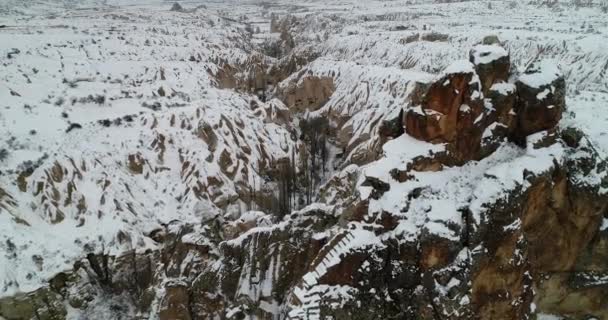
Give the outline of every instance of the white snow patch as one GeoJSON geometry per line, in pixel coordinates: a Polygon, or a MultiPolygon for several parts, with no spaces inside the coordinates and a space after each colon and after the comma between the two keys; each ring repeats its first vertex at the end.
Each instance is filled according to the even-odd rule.
{"type": "Polygon", "coordinates": [[[472,50],[473,62],[475,65],[482,64],[488,64],[501,58],[508,56],[508,52],[502,47],[497,45],[476,45],[472,50]]]}
{"type": "Polygon", "coordinates": [[[491,91],[495,91],[499,93],[504,96],[514,93],[516,89],[516,87],[514,84],[505,82],[500,82],[492,85],[490,89],[491,91]]]}
{"type": "Polygon", "coordinates": [[[446,68],[443,70],[442,74],[445,75],[455,74],[470,73],[475,73],[475,69],[473,64],[470,61],[466,60],[459,60],[452,63],[446,68]]]}
{"type": "Polygon", "coordinates": [[[520,81],[529,87],[538,88],[544,86],[549,85],[563,75],[555,62],[551,60],[544,60],[535,63],[529,70],[520,75],[519,80],[520,81]]]}

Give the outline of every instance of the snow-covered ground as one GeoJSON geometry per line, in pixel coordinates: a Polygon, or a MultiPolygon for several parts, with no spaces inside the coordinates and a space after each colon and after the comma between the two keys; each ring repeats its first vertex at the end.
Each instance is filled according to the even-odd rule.
{"type": "MultiPolygon", "coordinates": [[[[200,8],[192,13],[169,12],[170,5],[161,1],[153,5],[85,7],[71,10],[59,9],[48,2],[43,3],[56,10],[48,16],[43,6],[19,2],[12,3],[34,11],[37,15],[10,13],[0,19],[10,27],[0,29],[0,52],[2,59],[0,70],[0,150],[4,150],[0,163],[1,251],[7,253],[0,255],[0,295],[33,290],[52,275],[71,268],[74,261],[86,251],[105,250],[114,254],[132,247],[143,249],[155,246],[145,235],[162,224],[174,220],[197,222],[215,206],[207,200],[209,194],[218,201],[233,201],[239,181],[247,183],[261,179],[257,173],[258,163],[287,153],[290,147],[289,132],[277,125],[265,122],[272,116],[251,108],[251,96],[217,88],[214,76],[221,61],[234,64],[242,63],[251,53],[251,45],[241,24],[226,20],[215,10],[200,8]],[[215,132],[214,146],[207,146],[201,128],[207,126],[215,132]],[[131,239],[123,244],[116,243],[117,232],[128,234],[131,239]],[[220,168],[220,159],[233,162],[230,168],[220,168]],[[19,187],[18,177],[23,171],[28,176],[19,187]],[[128,162],[139,166],[135,175],[128,162]],[[33,256],[43,262],[36,267],[33,256]],[[210,208],[195,210],[196,205],[210,208]]],[[[236,203],[231,211],[239,211],[242,204],[236,203]]]]}
{"type": "MultiPolygon", "coordinates": [[[[259,43],[279,35],[269,35],[270,13],[299,17],[293,36],[297,49],[308,48],[321,58],[301,67],[311,74],[335,78],[336,91],[318,114],[331,110],[347,118],[353,141],[373,134],[373,123],[390,116],[405,106],[414,81],[429,81],[455,60],[468,58],[468,50],[488,35],[497,35],[511,56],[511,61],[521,72],[534,56],[554,60],[566,76],[568,110],[561,123],[582,128],[600,153],[608,156],[608,15],[598,7],[576,8],[567,2],[551,8],[532,1],[466,1],[451,3],[418,0],[372,1],[183,1],[186,12],[169,12],[172,2],[135,0],[40,1],[0,0],[0,47],[0,297],[36,289],[54,274],[69,269],[84,253],[105,250],[114,254],[133,248],[144,249],[156,246],[147,235],[154,229],[175,219],[193,223],[222,206],[231,216],[238,216],[245,206],[236,194],[240,187],[262,183],[259,163],[287,156],[295,146],[289,126],[272,122],[273,116],[252,108],[252,101],[267,109],[271,106],[249,93],[219,88],[217,75],[224,63],[243,66],[258,48],[259,43]],[[201,137],[205,122],[216,134],[216,143],[201,137]],[[258,26],[261,32],[251,35],[246,29],[258,26]]],[[[437,203],[437,207],[457,207],[462,187],[473,193],[487,166],[526,157],[544,158],[506,148],[483,163],[448,171],[442,178],[451,177],[440,192],[452,194],[452,202],[437,203]],[[472,166],[476,169],[465,182],[456,178],[472,166]]],[[[429,151],[423,143],[404,136],[385,145],[386,158],[364,169],[384,171],[383,162],[399,162],[413,153],[429,151]],[[407,145],[407,151],[396,150],[407,145]]],[[[397,200],[371,204],[379,210],[401,205],[397,200]]],[[[424,219],[452,220],[428,211],[424,219]]],[[[407,192],[394,185],[390,192],[407,192]]],[[[285,83],[299,77],[295,72],[285,83]]]]}

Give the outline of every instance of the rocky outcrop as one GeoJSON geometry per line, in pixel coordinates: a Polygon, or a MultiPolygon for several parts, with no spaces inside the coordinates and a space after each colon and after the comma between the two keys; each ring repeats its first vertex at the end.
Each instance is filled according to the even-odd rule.
{"type": "Polygon", "coordinates": [[[415,105],[407,109],[404,119],[405,131],[410,135],[418,139],[438,144],[446,144],[447,155],[444,159],[448,165],[461,165],[470,160],[479,160],[492,153],[503,140],[508,139],[525,143],[525,136],[555,127],[559,121],[565,105],[565,81],[557,67],[546,61],[531,66],[524,74],[519,77],[515,84],[508,82],[512,75],[509,56],[505,49],[495,44],[475,46],[470,53],[470,61],[456,62],[444,70],[443,75],[433,82],[423,96],[419,105],[415,105]]]}
{"type": "MultiPolygon", "coordinates": [[[[470,51],[470,60],[454,63],[432,82],[408,86],[412,107],[402,111],[373,117],[378,140],[366,136],[350,137],[358,128],[343,118],[342,143],[354,152],[365,140],[374,140],[374,154],[361,154],[361,166],[350,164],[327,180],[318,192],[320,201],[302,209],[275,215],[266,213],[272,206],[273,191],[255,187],[259,180],[275,180],[303,149],[289,138],[293,113],[319,111],[335,91],[335,78],[304,74],[279,94],[284,101],[251,99],[245,116],[228,114],[208,107],[168,118],[144,117],[141,121],[155,130],[148,150],[124,154],[121,165],[130,179],[161,178],[171,160],[180,165],[176,174],[184,185],[174,197],[182,206],[191,200],[198,223],[178,221],[156,225],[141,238],[131,239],[131,233],[119,231],[111,241],[125,248],[139,241],[146,250],[125,250],[117,256],[86,244],[88,254],[71,268],[56,275],[38,290],[0,299],[0,317],[8,319],[64,319],[71,315],[89,319],[103,313],[115,318],[206,319],[506,319],[534,319],[540,312],[573,318],[608,318],[608,166],[579,129],[558,127],[564,107],[564,79],[547,61],[533,65],[522,75],[513,75],[508,53],[493,38],[470,51]],[[193,142],[175,147],[176,128],[184,129],[193,142]],[[283,128],[280,135],[268,134],[269,128],[283,128]],[[203,157],[189,147],[200,144],[203,157]]],[[[83,177],[100,162],[67,160],[54,163],[43,175],[26,172],[16,181],[21,192],[35,192],[45,206],[42,217],[57,225],[67,218],[89,219],[87,203],[79,192],[83,177]]],[[[123,194],[131,194],[133,185],[105,174],[95,183],[101,189],[99,216],[110,213],[119,219],[146,214],[146,207],[105,192],[111,184],[123,183],[123,194]]],[[[16,211],[14,198],[0,188],[0,206],[8,212],[16,211]]],[[[369,85],[356,94],[369,97],[369,85]]],[[[227,85],[237,86],[236,80],[226,76],[227,85]]],[[[257,88],[259,79],[244,86],[257,88]]],[[[7,242],[9,255],[16,247],[7,242]]]]}
{"type": "Polygon", "coordinates": [[[476,73],[480,79],[483,93],[486,97],[494,84],[502,82],[508,82],[511,70],[510,57],[506,50],[498,44],[494,44],[492,45],[479,45],[474,47],[469,54],[469,61],[474,64],[476,73]]]}
{"type": "MultiPolygon", "coordinates": [[[[259,54],[250,55],[246,60],[238,64],[230,64],[222,61],[221,67],[214,69],[209,68],[207,71],[215,80],[218,87],[222,88],[235,89],[243,92],[254,93],[262,100],[267,100],[267,93],[271,92],[277,84],[291,75],[300,71],[301,67],[314,60],[319,54],[310,48],[306,48],[292,51],[290,45],[286,44],[286,40],[280,39],[280,43],[266,44],[270,46],[277,46],[280,48],[266,48],[266,51],[287,51],[287,54],[278,61],[272,61],[266,56],[259,54]]],[[[332,85],[324,84],[325,88],[319,91],[312,82],[299,88],[308,92],[301,96],[296,93],[297,88],[291,88],[289,94],[297,96],[293,102],[300,98],[315,99],[314,94],[327,95],[329,91],[334,91],[332,85]]],[[[282,97],[287,98],[287,93],[283,93],[282,97]]],[[[282,37],[289,35],[282,33],[282,37]]]]}
{"type": "Polygon", "coordinates": [[[273,69],[273,73],[268,71],[271,64],[266,56],[259,54],[252,54],[244,61],[238,64],[232,64],[222,61],[221,66],[215,69],[208,68],[207,71],[215,80],[216,84],[219,88],[234,89],[239,91],[258,94],[261,98],[265,99],[265,92],[268,87],[278,82],[282,74],[279,70],[273,69]]]}
{"type": "Polygon", "coordinates": [[[11,320],[34,319],[42,319],[46,320],[65,319],[67,312],[65,307],[62,303],[62,297],[57,293],[48,289],[44,289],[25,295],[20,295],[6,299],[0,299],[0,315],[6,319],[11,320]]]}
{"type": "Polygon", "coordinates": [[[461,132],[457,126],[471,125],[465,121],[457,121],[469,114],[473,116],[478,115],[482,112],[481,96],[479,83],[472,64],[465,62],[461,64],[455,64],[446,70],[445,75],[431,85],[427,92],[423,105],[408,110],[405,119],[405,126],[407,134],[422,140],[439,143],[457,141],[461,132]]]}
{"type": "MultiPolygon", "coordinates": [[[[450,226],[456,236],[446,236],[425,225],[414,239],[404,229],[410,219],[416,219],[416,201],[430,202],[435,196],[430,189],[416,188],[406,195],[409,208],[402,208],[406,213],[384,211],[376,214],[373,208],[383,196],[396,191],[386,182],[369,177],[361,184],[379,191],[353,215],[347,210],[337,212],[331,207],[316,205],[288,216],[280,222],[260,212],[253,212],[232,223],[209,219],[203,226],[170,225],[149,235],[163,248],[156,254],[131,253],[120,257],[92,254],[73,271],[50,281],[49,287],[28,295],[0,301],[0,314],[8,319],[23,319],[13,314],[52,314],[48,319],[63,319],[66,301],[73,308],[88,312],[100,296],[110,300],[125,294],[141,314],[159,314],[161,319],[203,319],[233,315],[241,317],[254,316],[264,319],[287,316],[293,319],[308,319],[312,317],[343,319],[374,319],[380,315],[387,318],[454,319],[520,319],[530,317],[539,312],[579,317],[590,315],[605,317],[605,299],[608,286],[604,276],[608,268],[604,253],[608,237],[602,226],[607,210],[608,196],[599,189],[608,187],[606,165],[583,139],[577,147],[568,147],[559,136],[547,145],[536,143],[545,136],[528,138],[531,152],[549,153],[561,149],[565,156],[556,158],[545,171],[521,171],[523,182],[504,190],[495,200],[486,202],[480,207],[472,202],[458,210],[462,221],[450,226]],[[599,184],[586,180],[592,172],[603,178],[599,184]],[[348,215],[348,222],[339,222],[348,215]],[[25,301],[21,310],[18,301],[25,301]]],[[[483,184],[501,179],[488,174],[483,184]]]]}
{"type": "MultiPolygon", "coordinates": [[[[530,185],[526,190],[519,191],[509,204],[502,205],[500,210],[491,212],[497,217],[503,214],[512,217],[502,221],[488,221],[490,226],[485,241],[492,243],[489,255],[481,261],[473,275],[473,302],[478,304],[478,313],[485,319],[500,317],[507,319],[521,318],[535,311],[578,317],[591,313],[600,318],[605,314],[605,307],[600,307],[606,287],[596,286],[594,294],[584,287],[565,282],[564,278],[572,279],[594,267],[590,260],[580,261],[581,253],[593,248],[592,239],[601,236],[602,232],[599,227],[607,208],[606,195],[580,181],[586,174],[571,161],[577,161],[572,158],[540,175],[534,175],[526,178],[530,185]],[[561,308],[556,296],[560,296],[563,302],[567,297],[580,296],[582,302],[591,295],[596,302],[576,307],[561,308]],[[513,305],[514,297],[520,297],[518,305],[513,305]],[[516,215],[506,213],[516,211],[516,215]],[[558,290],[556,283],[560,283],[558,290]]],[[[584,161],[591,163],[595,169],[604,170],[605,163],[598,159],[587,144],[578,151],[587,153],[584,161]]]]}
{"type": "Polygon", "coordinates": [[[516,83],[517,89],[517,98],[516,113],[518,114],[517,121],[517,134],[518,138],[524,137],[533,133],[552,128],[559,122],[565,109],[565,81],[559,70],[556,66],[547,61],[542,61],[533,64],[519,77],[516,83]]]}
{"type": "Polygon", "coordinates": [[[284,91],[280,93],[280,99],[290,108],[294,109],[295,112],[314,111],[320,108],[329,98],[333,93],[335,89],[334,83],[332,78],[326,77],[308,76],[304,75],[299,81],[284,89],[284,91]]]}
{"type": "MultiPolygon", "coordinates": [[[[422,319],[526,319],[539,312],[577,317],[592,315],[601,318],[606,312],[605,293],[608,288],[601,275],[606,270],[603,254],[592,260],[586,252],[603,245],[604,232],[599,224],[604,218],[608,204],[608,195],[599,190],[608,186],[605,164],[586,143],[579,148],[565,149],[567,156],[543,171],[536,173],[523,171],[525,182],[505,191],[496,201],[484,203],[480,220],[475,222],[476,204],[461,208],[463,224],[455,229],[457,237],[438,236],[435,230],[422,231],[414,241],[406,241],[401,233],[392,233],[396,225],[381,227],[388,217],[372,214],[372,209],[352,221],[371,223],[370,229],[381,236],[367,242],[363,240],[369,233],[355,228],[329,242],[328,253],[321,251],[318,259],[323,260],[325,267],[317,267],[303,286],[301,296],[314,298],[296,300],[293,316],[297,319],[308,319],[306,313],[323,317],[371,319],[377,316],[402,318],[415,317],[422,319]],[[583,182],[589,171],[600,170],[603,181],[600,186],[583,182]],[[576,162],[583,159],[588,165],[586,170],[579,167],[576,162]],[[573,300],[581,299],[582,304],[575,307],[573,300]]],[[[387,215],[396,220],[397,230],[411,218],[393,211],[387,215]]],[[[378,190],[387,190],[384,184],[366,179],[362,186],[369,185],[378,190]]],[[[430,196],[417,188],[408,198],[415,199],[430,196]]],[[[561,142],[555,142],[549,148],[561,148],[561,142]]],[[[544,147],[537,147],[543,152],[551,152],[544,147]]]]}

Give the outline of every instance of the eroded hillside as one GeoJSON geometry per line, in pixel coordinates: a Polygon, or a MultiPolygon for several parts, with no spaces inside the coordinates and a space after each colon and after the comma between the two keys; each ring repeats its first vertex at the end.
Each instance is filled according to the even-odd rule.
{"type": "Polygon", "coordinates": [[[602,319],[608,317],[608,170],[606,161],[608,120],[603,114],[608,102],[608,20],[602,4],[494,1],[436,2],[427,1],[266,3],[228,2],[150,4],[134,1],[8,2],[0,7],[0,109],[0,319],[602,319]]]}

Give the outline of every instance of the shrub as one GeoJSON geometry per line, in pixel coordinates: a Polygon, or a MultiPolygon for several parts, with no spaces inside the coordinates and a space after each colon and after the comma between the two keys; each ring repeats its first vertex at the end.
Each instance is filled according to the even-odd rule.
{"type": "Polygon", "coordinates": [[[6,148],[2,148],[1,150],[0,148],[0,161],[4,161],[7,157],[8,159],[9,152],[6,148]]]}
{"type": "Polygon", "coordinates": [[[450,37],[446,34],[444,34],[436,32],[429,32],[431,33],[424,34],[421,36],[421,40],[431,42],[447,42],[449,38],[450,37]]]}

